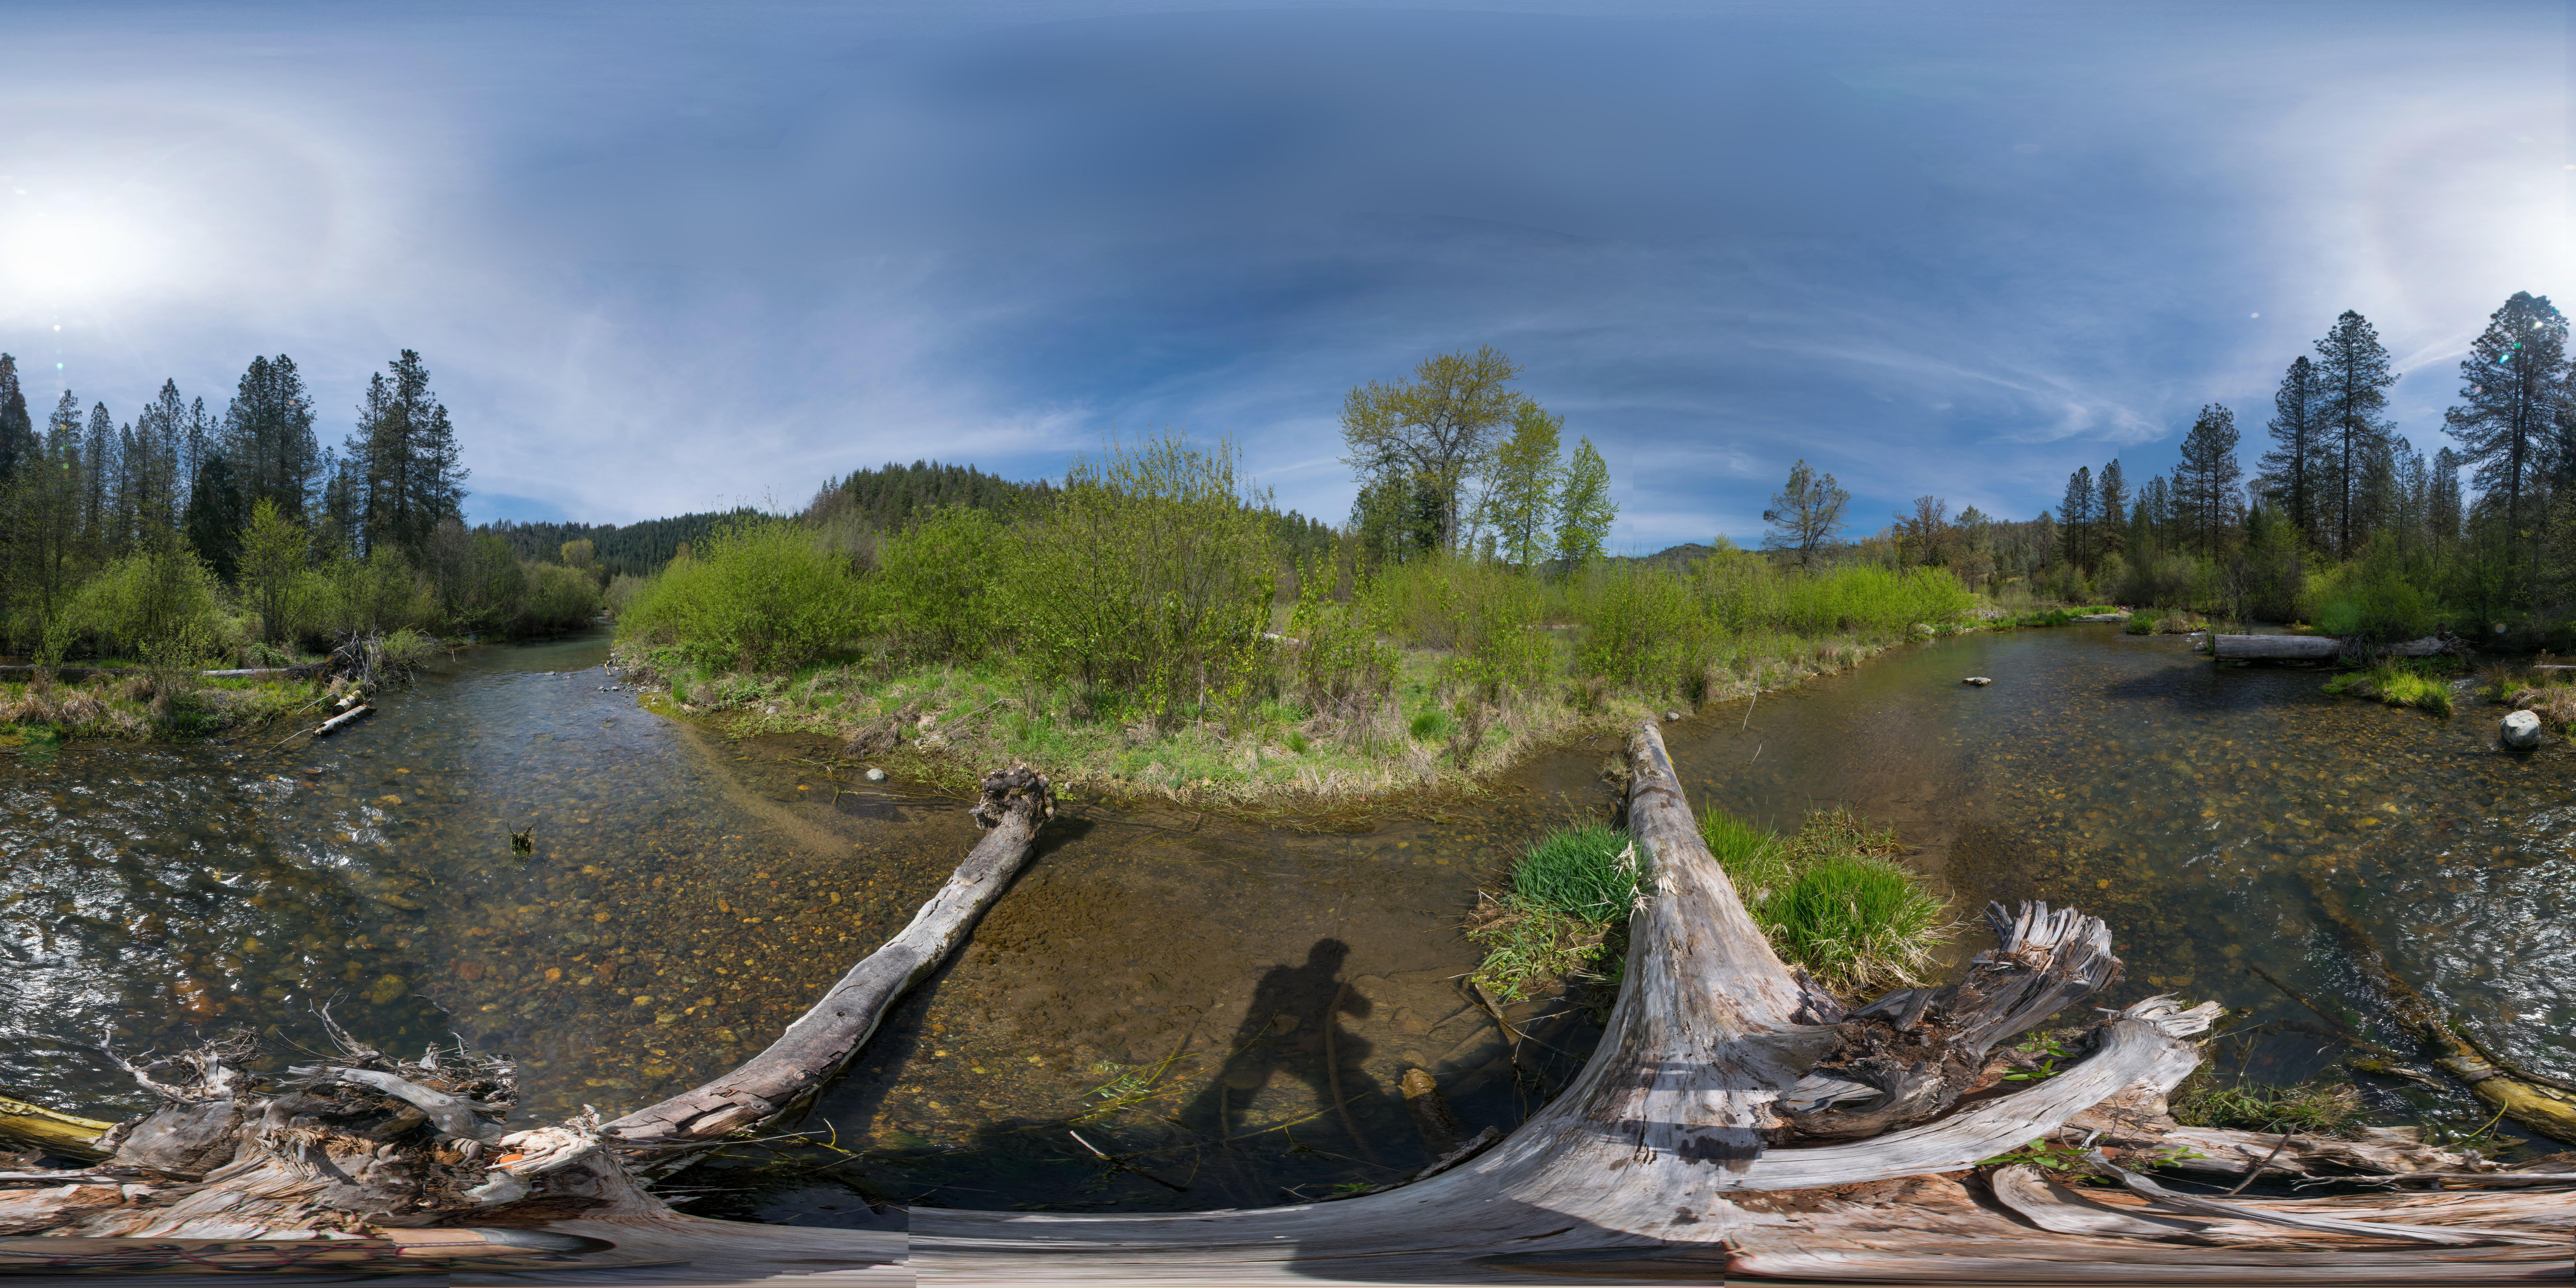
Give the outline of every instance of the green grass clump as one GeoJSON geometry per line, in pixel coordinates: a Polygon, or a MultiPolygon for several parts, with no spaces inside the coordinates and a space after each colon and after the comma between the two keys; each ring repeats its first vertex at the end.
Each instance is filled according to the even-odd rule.
{"type": "Polygon", "coordinates": [[[2350,1084],[2312,1081],[2282,1088],[2244,1083],[2221,1084],[2205,1064],[2182,1083],[2168,1099],[2175,1120],[2185,1126],[2258,1132],[2294,1132],[2327,1136],[2344,1134],[2361,1124],[2366,1115],[2359,1091],[2350,1084]]]}
{"type": "Polygon", "coordinates": [[[1531,847],[1512,873],[1512,896],[1527,906],[1545,907],[1600,926],[1626,916],[1639,891],[1640,866],[1625,832],[1605,826],[1594,825],[1554,832],[1531,847]]]}
{"type": "Polygon", "coordinates": [[[2425,669],[2402,662],[2388,662],[2367,671],[2348,672],[2331,678],[2324,687],[2324,692],[2376,698],[2389,705],[2422,709],[2446,716],[2452,713],[2453,702],[2450,684],[2441,677],[2427,673],[2425,669]]]}
{"type": "Polygon", "coordinates": [[[1846,810],[1812,813],[1794,836],[1782,838],[1711,810],[1701,817],[1701,832],[1749,912],[1784,960],[1802,967],[1827,986],[1846,992],[1918,983],[1935,950],[1950,938],[1953,928],[1946,908],[1896,856],[1900,850],[1892,828],[1874,828],[1846,810]]]}
{"type": "Polygon", "coordinates": [[[1467,937],[1487,950],[1486,958],[1470,978],[1505,1000],[1518,1000],[1538,981],[1562,977],[1601,979],[1615,974],[1624,950],[1624,924],[1637,896],[1642,870],[1626,833],[1606,826],[1590,825],[1557,830],[1530,846],[1512,870],[1507,893],[1486,899],[1468,920],[1467,937]]]}

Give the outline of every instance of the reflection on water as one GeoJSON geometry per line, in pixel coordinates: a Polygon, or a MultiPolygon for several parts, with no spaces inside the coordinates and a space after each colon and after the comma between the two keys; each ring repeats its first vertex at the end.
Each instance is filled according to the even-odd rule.
{"type": "MultiPolygon", "coordinates": [[[[72,745],[43,761],[0,762],[0,1085],[107,1117],[136,1106],[85,1042],[112,1019],[122,1044],[171,1046],[235,1023],[311,1043],[320,1002],[365,1040],[423,1044],[448,1032],[525,1057],[530,1112],[634,1108],[722,1070],[767,1041],[853,960],[901,926],[976,838],[960,804],[867,785],[815,738],[713,739],[639,709],[585,641],[477,652],[387,696],[383,714],[330,741],[173,748],[72,745]],[[535,854],[513,855],[509,835],[533,827],[535,854]]],[[[957,959],[896,1010],[817,1112],[829,1144],[777,1149],[807,1176],[702,1168],[700,1211],[803,1221],[867,1220],[852,1194],[970,1207],[1189,1208],[1269,1203],[1402,1176],[1430,1156],[1397,1088],[1409,1067],[1433,1071],[1467,1129],[1516,1123],[1581,1062],[1596,1034],[1571,997],[1512,1006],[1515,1044],[1458,982],[1478,955],[1455,931],[1479,878],[1542,829],[1602,804],[1605,739],[1540,758],[1445,819],[1390,819],[1344,833],[1274,829],[1174,812],[1072,803],[957,959]]],[[[1845,804],[1891,824],[1962,902],[2040,897],[2104,914],[2130,971],[2111,1001],[2169,990],[2255,1009],[2255,1023],[2312,1019],[2242,969],[2259,963],[2399,1045],[2317,914],[2311,881],[2339,890],[2405,973],[2510,1054],[2561,1075],[2573,1071],[2569,749],[2504,756],[2477,707],[2450,721],[2320,694],[2316,672],[2211,667],[2170,641],[2079,628],[1948,640],[1895,651],[1850,674],[1690,718],[1667,731],[1694,800],[1785,827],[1811,809],[1845,804]]],[[[2341,1055],[2308,1036],[2278,1035],[2248,1058],[2258,1076],[2296,1078],[2341,1055]]]]}

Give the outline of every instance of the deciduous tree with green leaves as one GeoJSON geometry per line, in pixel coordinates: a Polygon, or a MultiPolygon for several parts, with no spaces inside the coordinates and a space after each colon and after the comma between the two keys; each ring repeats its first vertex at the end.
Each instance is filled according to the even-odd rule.
{"type": "Polygon", "coordinates": [[[1819,474],[1802,459],[1793,466],[1783,491],[1775,495],[1762,517],[1770,528],[1763,541],[1764,548],[1789,553],[1803,570],[1808,570],[1842,525],[1851,494],[1838,486],[1832,474],[1819,474]]]}
{"type": "Polygon", "coordinates": [[[1502,558],[1526,571],[1548,559],[1562,469],[1559,458],[1563,417],[1543,410],[1533,403],[1524,403],[1515,416],[1512,431],[1495,452],[1484,503],[1486,519],[1494,531],[1502,558]]]}
{"type": "Polygon", "coordinates": [[[1373,484],[1394,477],[1426,483],[1438,496],[1437,548],[1452,549],[1458,541],[1464,481],[1486,466],[1502,427],[1513,422],[1527,398],[1509,387],[1521,368],[1488,344],[1471,353],[1444,354],[1422,360],[1409,383],[1372,382],[1353,388],[1346,397],[1341,426],[1350,455],[1343,458],[1373,484]]]}
{"type": "Polygon", "coordinates": [[[273,498],[264,496],[254,501],[251,519],[241,534],[238,561],[240,588],[260,615],[262,638],[273,642],[285,640],[289,624],[289,601],[297,579],[309,563],[310,537],[304,526],[288,518],[273,498]]]}
{"type": "Polygon", "coordinates": [[[1583,437],[1565,467],[1558,507],[1558,553],[1570,570],[1605,554],[1609,529],[1619,509],[1610,495],[1610,477],[1604,460],[1589,441],[1583,437]]]}

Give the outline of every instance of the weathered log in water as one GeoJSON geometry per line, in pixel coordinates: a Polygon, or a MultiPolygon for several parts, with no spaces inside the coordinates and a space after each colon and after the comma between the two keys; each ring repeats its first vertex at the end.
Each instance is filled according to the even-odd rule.
{"type": "Polygon", "coordinates": [[[2433,1065],[2465,1086],[2480,1099],[2524,1127],[2558,1140],[2576,1144],[2576,1086],[2508,1066],[2482,1047],[2397,973],[2346,903],[2342,893],[2331,884],[2304,873],[2302,879],[2329,925],[2334,928],[2352,959],[2385,996],[2390,1014],[2421,1044],[2433,1065]]]}
{"type": "Polygon", "coordinates": [[[946,883],[899,934],[855,965],[772,1045],[725,1076],[609,1123],[603,1130],[610,1140],[624,1146],[672,1146],[707,1142],[803,1111],[850,1062],[896,1000],[940,966],[1028,859],[1039,827],[1055,812],[1048,780],[1024,764],[986,775],[974,816],[989,831],[946,883]]]}
{"type": "Polygon", "coordinates": [[[2455,643],[2434,636],[2383,645],[2324,636],[2269,635],[2214,635],[2213,642],[2214,660],[2324,660],[2367,652],[2378,656],[2429,657],[2452,651],[2455,643]]]}
{"type": "Polygon", "coordinates": [[[327,736],[373,712],[374,708],[368,705],[361,704],[328,719],[312,731],[315,736],[327,736]]]}
{"type": "MultiPolygon", "coordinates": [[[[915,1210],[910,1237],[723,1223],[679,1217],[634,1184],[603,1131],[583,1121],[484,1141],[497,1125],[391,1082],[489,1106],[507,1097],[434,1058],[407,1064],[358,1048],[266,1104],[247,1094],[164,1109],[162,1164],[212,1162],[192,1146],[227,1131],[238,1155],[193,1180],[143,1170],[140,1127],[112,1163],[41,1189],[0,1189],[1,1233],[29,1233],[27,1212],[53,1205],[50,1232],[283,1235],[366,1225],[331,1187],[373,1185],[434,1200],[372,1224],[527,1224],[619,1243],[622,1254],[684,1256],[733,1280],[889,1263],[908,1245],[917,1269],[963,1280],[1021,1283],[1550,1282],[1586,1272],[1649,1280],[1736,1273],[1812,1278],[1975,1281],[2433,1283],[2564,1276],[2569,1202],[2552,1188],[2298,1200],[2234,1199],[2223,1217],[2132,1188],[2049,1187],[2017,1172],[1990,1188],[1974,1165],[2058,1131],[2123,1133],[2092,1141],[2105,1172],[2139,1174],[2171,1146],[2161,1098],[2198,1063],[2192,1036],[2214,1010],[2153,998],[2104,1019],[2071,1045],[2082,1058],[2026,1089],[1995,1096],[1987,1048],[2117,977],[2099,921],[2041,907],[1994,919],[2000,943],[1951,988],[1897,993],[1848,1017],[1775,957],[1698,835],[1658,732],[1646,724],[1632,742],[1629,824],[1650,867],[1651,896],[1633,919],[1627,981],[1592,1060],[1575,1082],[1506,1140],[1416,1184],[1341,1202],[1249,1211],[1100,1216],[915,1210]],[[1915,1102],[1884,1120],[1902,1128],[1864,1140],[1812,1145],[1884,1101],[1915,1102]],[[397,1124],[439,1142],[434,1152],[384,1150],[378,1138],[397,1124]],[[526,1197],[481,1206],[469,1194],[506,1195],[510,1176],[527,1183],[526,1197]]],[[[638,1114],[643,1138],[686,1145],[794,1108],[873,1026],[827,1000],[762,1057],[779,1059],[755,1078],[723,1080],[638,1114]]],[[[2403,1152],[2365,1165],[2468,1172],[2464,1156],[2403,1152]]],[[[190,1073],[181,1092],[225,1084],[220,1060],[190,1073]]],[[[934,900],[915,925],[946,920],[957,905],[934,900]]]]}

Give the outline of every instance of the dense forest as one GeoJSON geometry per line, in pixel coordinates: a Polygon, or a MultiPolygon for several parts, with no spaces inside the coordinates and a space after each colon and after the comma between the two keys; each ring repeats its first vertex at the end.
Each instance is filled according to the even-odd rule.
{"type": "Polygon", "coordinates": [[[1849,497],[1801,464],[1775,506],[1772,546],[1791,558],[1948,568],[1970,587],[1995,594],[2186,609],[2233,619],[2308,623],[2331,634],[2399,638],[2445,629],[2509,644],[2565,646],[2576,639],[2576,385],[2567,356],[2567,320],[2545,298],[2518,292],[2496,311],[2457,368],[2458,387],[2430,456],[2387,417],[2388,391],[2399,379],[2370,322],[2347,310],[2308,353],[2287,363],[2260,439],[2251,444],[2228,406],[2204,406],[2182,437],[2180,462],[2171,474],[2134,481],[2117,460],[2073,472],[2058,506],[2030,521],[2003,521],[1926,495],[1878,533],[1837,545],[1849,497]]]}
{"type": "Polygon", "coordinates": [[[65,389],[39,429],[13,357],[0,353],[0,650],[44,658],[144,658],[173,663],[281,660],[345,632],[549,630],[588,620],[598,610],[598,581],[587,571],[522,560],[499,535],[467,532],[460,519],[466,479],[455,429],[419,354],[407,349],[368,381],[353,430],[337,448],[322,444],[314,403],[291,357],[254,357],[219,414],[169,381],[125,417],[65,389]]]}

